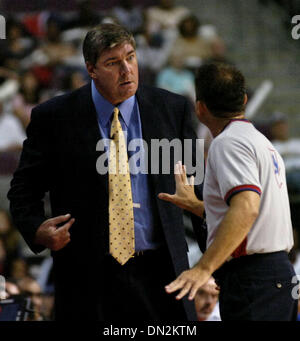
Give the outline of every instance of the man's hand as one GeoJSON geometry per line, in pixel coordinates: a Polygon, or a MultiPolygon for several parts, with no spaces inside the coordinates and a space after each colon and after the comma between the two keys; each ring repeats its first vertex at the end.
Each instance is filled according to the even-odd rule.
{"type": "Polygon", "coordinates": [[[185,166],[180,162],[175,165],[176,193],[172,195],[167,193],[159,193],[158,197],[163,200],[168,201],[183,209],[187,210],[199,216],[203,216],[204,207],[203,202],[199,200],[196,196],[194,192],[194,179],[193,175],[190,179],[190,184],[187,178],[185,166]]]}
{"type": "Polygon", "coordinates": [[[260,196],[256,192],[250,191],[243,191],[233,196],[230,202],[230,206],[225,215],[218,228],[213,241],[202,256],[199,261],[192,269],[185,271],[174,281],[165,287],[167,293],[172,293],[181,289],[180,293],[175,298],[180,299],[189,293],[189,300],[194,299],[196,293],[199,288],[207,282],[212,273],[220,267],[237,248],[243,241],[246,237],[254,223],[259,213],[260,196]]]}
{"type": "Polygon", "coordinates": [[[183,272],[178,276],[176,280],[175,280],[166,286],[165,285],[165,289],[167,293],[172,293],[178,290],[180,290],[179,294],[176,297],[177,300],[179,300],[189,293],[188,299],[193,300],[199,288],[203,286],[207,282],[211,276],[211,273],[201,268],[199,263],[191,269],[183,272]]]}
{"type": "Polygon", "coordinates": [[[55,217],[47,220],[40,225],[36,233],[35,243],[41,245],[45,246],[53,251],[57,251],[61,249],[67,245],[70,241],[70,235],[69,230],[75,220],[74,218],[70,219],[71,215],[67,213],[67,215],[55,217]],[[63,226],[59,227],[56,226],[64,222],[67,222],[63,226]]]}

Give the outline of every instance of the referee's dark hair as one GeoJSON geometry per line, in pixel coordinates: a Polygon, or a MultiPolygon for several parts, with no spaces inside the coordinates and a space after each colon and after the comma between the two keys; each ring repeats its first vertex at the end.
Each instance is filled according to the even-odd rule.
{"type": "Polygon", "coordinates": [[[198,69],[195,82],[196,84],[196,99],[205,103],[210,112],[216,117],[223,118],[229,118],[236,115],[236,113],[242,112],[245,110],[244,97],[246,93],[244,77],[241,72],[234,67],[235,66],[219,63],[210,63],[202,66],[198,69]]]}

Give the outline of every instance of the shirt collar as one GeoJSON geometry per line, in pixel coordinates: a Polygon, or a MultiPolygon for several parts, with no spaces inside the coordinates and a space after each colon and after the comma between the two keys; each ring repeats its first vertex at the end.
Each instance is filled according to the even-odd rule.
{"type": "Polygon", "coordinates": [[[245,118],[239,118],[235,119],[231,119],[223,128],[220,133],[224,132],[224,131],[232,122],[239,121],[249,123],[251,123],[251,121],[245,118]]]}
{"type": "MultiPolygon", "coordinates": [[[[98,118],[100,122],[101,126],[106,126],[111,118],[115,106],[105,99],[99,92],[96,87],[92,79],[91,85],[92,97],[96,110],[98,118]]],[[[129,127],[129,124],[135,103],[136,99],[134,95],[129,98],[118,105],[119,110],[127,128],[129,127]]]]}

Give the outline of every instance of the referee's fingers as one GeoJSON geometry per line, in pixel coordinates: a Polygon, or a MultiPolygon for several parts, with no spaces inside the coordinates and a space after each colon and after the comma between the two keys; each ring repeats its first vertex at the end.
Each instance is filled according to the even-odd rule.
{"type": "Polygon", "coordinates": [[[175,203],[176,199],[175,201],[175,195],[173,195],[166,193],[159,193],[158,196],[159,199],[170,202],[175,203]]]}
{"type": "Polygon", "coordinates": [[[193,300],[195,297],[197,292],[200,287],[201,286],[199,286],[195,284],[194,284],[191,289],[189,295],[188,299],[191,300],[193,300]]]}
{"type": "Polygon", "coordinates": [[[183,166],[181,161],[178,161],[177,166],[178,164],[178,171],[181,182],[185,183],[185,179],[184,164],[183,166]]]}
{"type": "Polygon", "coordinates": [[[185,296],[191,289],[192,285],[190,282],[187,282],[183,288],[182,288],[180,292],[176,297],[177,300],[179,300],[185,296]]]}
{"type": "Polygon", "coordinates": [[[190,186],[194,186],[195,177],[193,176],[190,177],[190,183],[189,181],[190,186]]]}
{"type": "Polygon", "coordinates": [[[172,293],[178,290],[183,288],[185,286],[186,282],[186,280],[182,279],[179,275],[179,277],[169,284],[165,286],[165,291],[166,289],[167,293],[172,293]]]}

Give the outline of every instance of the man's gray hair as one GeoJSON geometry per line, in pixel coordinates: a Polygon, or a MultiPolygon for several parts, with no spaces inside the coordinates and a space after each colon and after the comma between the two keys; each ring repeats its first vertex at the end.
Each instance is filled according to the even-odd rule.
{"type": "Polygon", "coordinates": [[[124,43],[128,43],[132,45],[135,50],[136,44],[132,33],[125,28],[119,25],[105,23],[107,24],[101,24],[91,29],[87,34],[84,40],[83,45],[83,54],[85,62],[89,62],[93,65],[95,65],[98,59],[104,50],[110,49],[116,46],[124,43]]]}

